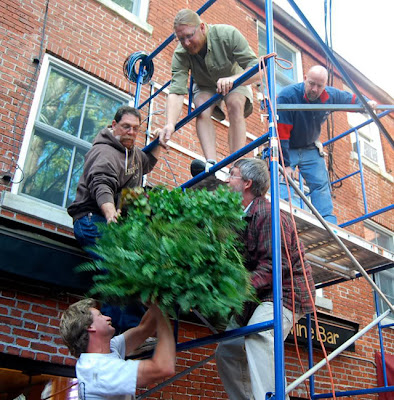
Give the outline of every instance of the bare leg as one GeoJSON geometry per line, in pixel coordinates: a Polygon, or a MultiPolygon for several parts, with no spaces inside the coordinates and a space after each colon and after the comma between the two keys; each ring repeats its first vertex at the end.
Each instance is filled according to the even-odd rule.
{"type": "Polygon", "coordinates": [[[228,95],[225,100],[230,124],[228,132],[228,139],[230,154],[231,154],[245,146],[246,140],[246,122],[244,116],[244,109],[246,100],[245,96],[239,93],[233,92],[228,95]]]}
{"type": "MultiPolygon", "coordinates": [[[[215,106],[213,105],[207,109],[196,118],[196,125],[197,133],[204,155],[206,159],[217,160],[216,145],[216,134],[213,122],[211,118],[213,111],[215,106]]],[[[211,93],[200,92],[198,96],[194,100],[195,106],[198,107],[204,103],[212,97],[211,93]]]]}

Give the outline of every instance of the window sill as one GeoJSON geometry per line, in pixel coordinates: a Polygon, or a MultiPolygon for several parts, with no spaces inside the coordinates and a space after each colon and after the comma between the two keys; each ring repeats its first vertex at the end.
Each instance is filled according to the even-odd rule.
{"type": "Polygon", "coordinates": [[[0,207],[6,210],[22,213],[26,215],[33,216],[48,222],[68,228],[73,228],[72,218],[68,215],[66,210],[52,206],[38,200],[20,195],[15,194],[5,191],[2,195],[0,207]]]}
{"type": "Polygon", "coordinates": [[[128,11],[122,7],[110,0],[96,0],[104,6],[118,14],[125,19],[135,25],[139,27],[151,35],[153,31],[153,26],[152,26],[145,21],[140,18],[136,15],[128,11]]]}
{"type": "MultiPolygon", "coordinates": [[[[389,182],[394,183],[394,177],[386,172],[382,170],[382,168],[378,165],[364,157],[362,157],[362,161],[363,165],[371,169],[375,172],[379,174],[384,178],[389,181],[389,182]]],[[[351,159],[356,160],[358,160],[358,156],[356,152],[352,151],[351,154],[351,159]]]]}
{"type": "MultiPolygon", "coordinates": [[[[392,324],[394,323],[394,319],[391,316],[387,316],[389,317],[385,317],[382,321],[381,319],[381,325],[387,325],[392,324]]],[[[389,329],[394,330],[394,324],[393,326],[382,328],[385,329],[389,329]]],[[[374,316],[375,320],[377,318],[377,314],[375,312],[374,316]]]]}
{"type": "Polygon", "coordinates": [[[316,296],[315,301],[315,305],[321,308],[331,311],[333,310],[333,303],[331,299],[319,296],[316,296]]]}

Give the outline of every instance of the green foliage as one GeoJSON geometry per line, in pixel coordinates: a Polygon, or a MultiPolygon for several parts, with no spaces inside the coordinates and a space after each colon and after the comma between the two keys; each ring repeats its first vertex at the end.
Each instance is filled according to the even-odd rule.
{"type": "Polygon", "coordinates": [[[231,311],[241,312],[243,302],[252,298],[252,292],[248,271],[244,268],[238,234],[244,227],[243,214],[240,194],[229,191],[226,187],[220,187],[214,192],[200,190],[183,192],[178,189],[170,191],[164,188],[157,188],[145,194],[138,190],[131,192],[122,193],[123,200],[122,205],[128,205],[128,215],[116,224],[102,225],[100,229],[103,235],[93,250],[102,260],[80,266],[80,270],[88,270],[97,272],[94,278],[95,283],[90,294],[100,295],[104,300],[121,303],[127,302],[132,296],[139,296],[143,302],[150,301],[157,301],[162,310],[173,314],[177,304],[185,313],[194,307],[207,317],[217,315],[224,317],[231,311]]]}

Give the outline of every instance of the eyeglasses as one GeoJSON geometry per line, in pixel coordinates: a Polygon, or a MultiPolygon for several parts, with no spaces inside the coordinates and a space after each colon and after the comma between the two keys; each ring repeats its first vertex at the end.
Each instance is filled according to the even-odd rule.
{"type": "Polygon", "coordinates": [[[119,124],[120,128],[124,131],[130,131],[130,130],[134,132],[135,133],[136,133],[140,132],[140,128],[139,124],[138,126],[133,126],[126,124],[119,124]]]}
{"type": "Polygon", "coordinates": [[[193,32],[193,33],[183,36],[185,37],[180,38],[175,35],[175,40],[178,42],[185,43],[187,39],[189,41],[193,38],[199,27],[198,25],[193,32]]]}
{"type": "Polygon", "coordinates": [[[228,179],[242,179],[243,181],[243,177],[241,176],[235,175],[232,167],[229,172],[228,179]]]}
{"type": "MultiPolygon", "coordinates": [[[[229,179],[242,179],[243,181],[243,177],[241,176],[234,175],[235,171],[234,172],[234,167],[231,167],[229,171],[228,178],[229,179]]],[[[238,168],[237,171],[238,173],[238,168]]]]}

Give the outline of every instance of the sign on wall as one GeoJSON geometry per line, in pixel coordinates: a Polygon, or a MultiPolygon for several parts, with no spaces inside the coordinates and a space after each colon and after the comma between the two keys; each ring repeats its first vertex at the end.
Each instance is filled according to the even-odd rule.
{"type": "MultiPolygon", "coordinates": [[[[336,349],[357,333],[359,329],[359,324],[324,314],[318,313],[318,321],[320,336],[326,349],[336,349]]],[[[307,344],[308,333],[306,317],[303,317],[295,326],[298,344],[307,344]]],[[[313,347],[320,348],[320,343],[317,336],[314,318],[313,315],[311,323],[312,327],[311,331],[313,347]]],[[[292,328],[285,342],[294,343],[294,333],[292,328]]],[[[346,350],[355,352],[355,344],[353,342],[346,350]]]]}

